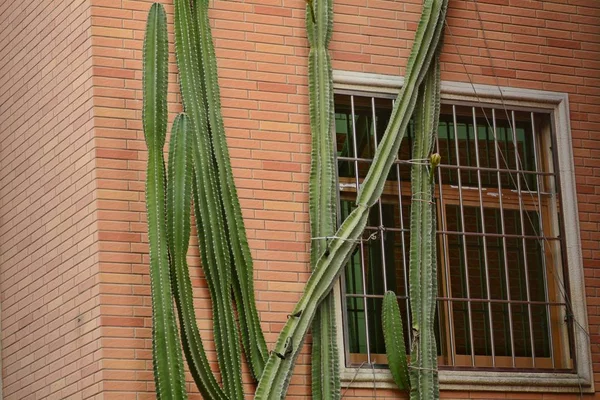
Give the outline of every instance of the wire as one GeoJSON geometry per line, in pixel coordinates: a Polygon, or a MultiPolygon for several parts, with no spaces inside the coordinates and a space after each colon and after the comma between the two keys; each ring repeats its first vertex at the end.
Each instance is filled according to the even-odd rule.
{"type": "Polygon", "coordinates": [[[341,396],[341,399],[343,399],[352,384],[356,379],[360,370],[364,365],[366,362],[367,361],[363,361],[358,367],[353,377],[346,387],[344,391],[341,396]]]}

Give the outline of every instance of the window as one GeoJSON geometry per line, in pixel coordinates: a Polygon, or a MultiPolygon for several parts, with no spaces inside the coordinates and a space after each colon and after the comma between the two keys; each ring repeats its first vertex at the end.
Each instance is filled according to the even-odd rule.
{"type": "MultiPolygon", "coordinates": [[[[436,175],[435,203],[437,218],[438,301],[436,327],[439,369],[453,371],[521,372],[580,374],[577,368],[577,335],[568,303],[570,270],[581,270],[580,259],[569,259],[561,183],[564,176],[560,173],[555,108],[530,103],[506,102],[487,98],[485,103],[474,97],[445,95],[442,102],[436,150],[443,158],[436,175]]],[[[372,239],[358,244],[341,278],[342,320],[346,367],[352,369],[366,364],[385,368],[386,360],[381,323],[381,302],[386,289],[396,292],[403,317],[408,350],[411,337],[408,290],[410,189],[410,176],[411,160],[413,133],[410,125],[378,203],[372,208],[364,237],[372,239]]],[[[395,95],[391,90],[364,90],[351,79],[351,84],[337,85],[335,98],[337,155],[340,221],[353,210],[357,191],[366,175],[389,119],[395,95]]]]}

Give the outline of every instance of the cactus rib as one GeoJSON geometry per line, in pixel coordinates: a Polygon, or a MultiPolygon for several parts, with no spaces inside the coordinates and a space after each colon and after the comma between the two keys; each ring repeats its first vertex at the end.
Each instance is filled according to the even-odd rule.
{"type": "Polygon", "coordinates": [[[285,338],[293,337],[293,353],[283,361],[272,354],[268,360],[258,385],[255,399],[279,399],[285,396],[294,363],[303,342],[310,323],[314,316],[316,307],[330,291],[332,286],[355,247],[355,241],[363,232],[368,215],[368,211],[381,195],[386,178],[397,153],[416,102],[415,92],[421,83],[437,48],[443,27],[447,0],[426,0],[407,67],[405,83],[398,96],[388,126],[375,155],[374,160],[364,181],[357,199],[357,206],[342,224],[328,246],[329,254],[325,253],[319,260],[293,312],[302,310],[302,315],[296,319],[289,319],[280,333],[276,346],[276,352],[283,346],[285,338]]]}
{"type": "Polygon", "coordinates": [[[148,158],[146,188],[146,200],[148,227],[153,325],[152,333],[153,343],[153,363],[157,397],[161,399],[182,399],[187,398],[183,368],[183,363],[175,321],[172,299],[172,295],[167,244],[167,232],[165,210],[165,175],[163,149],[165,143],[167,120],[167,108],[166,104],[167,88],[168,52],[166,15],[163,7],[156,3],[151,6],[148,17],[143,55],[144,64],[143,73],[143,127],[146,144],[148,148],[148,158]]]}
{"type": "MultiPolygon", "coordinates": [[[[336,183],[332,125],[334,109],[333,102],[333,84],[330,58],[327,49],[331,34],[333,22],[332,0],[315,0],[307,3],[306,24],[310,46],[308,66],[309,84],[309,105],[312,140],[311,163],[309,182],[309,207],[311,231],[311,237],[327,237],[334,235],[336,220],[336,183]]],[[[312,327],[312,399],[337,399],[340,395],[340,386],[338,356],[338,349],[336,341],[335,297],[330,293],[318,309],[312,327]]],[[[311,241],[311,267],[314,268],[318,259],[325,251],[327,244],[325,239],[311,241]]]]}

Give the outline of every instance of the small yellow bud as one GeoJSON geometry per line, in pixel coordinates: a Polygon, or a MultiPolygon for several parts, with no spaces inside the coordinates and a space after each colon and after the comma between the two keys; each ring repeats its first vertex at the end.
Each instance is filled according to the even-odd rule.
{"type": "Polygon", "coordinates": [[[441,162],[441,155],[438,153],[433,153],[430,157],[431,166],[434,168],[438,166],[441,162]]]}
{"type": "Polygon", "coordinates": [[[441,160],[441,155],[438,153],[433,153],[430,157],[430,163],[431,165],[429,171],[429,180],[432,185],[433,185],[435,176],[434,177],[434,172],[436,168],[440,164],[441,160]]]}

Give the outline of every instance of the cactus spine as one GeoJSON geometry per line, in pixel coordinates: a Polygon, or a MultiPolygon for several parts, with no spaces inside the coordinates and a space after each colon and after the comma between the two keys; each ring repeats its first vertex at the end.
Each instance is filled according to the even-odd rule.
{"type": "MultiPolygon", "coordinates": [[[[311,234],[312,238],[323,238],[331,236],[335,233],[336,217],[336,187],[333,136],[333,83],[330,58],[327,48],[331,37],[333,22],[332,0],[315,0],[307,2],[306,19],[306,26],[310,49],[308,59],[309,105],[312,140],[311,167],[309,181],[309,205],[311,234]]],[[[312,325],[312,399],[338,399],[340,395],[340,386],[335,314],[335,297],[330,293],[319,307],[312,325]]],[[[319,257],[326,251],[327,239],[311,240],[311,268],[314,268],[319,257]]]]}
{"type": "Polygon", "coordinates": [[[166,108],[168,53],[166,15],[162,6],[154,3],[149,13],[144,44],[144,64],[143,85],[144,89],[143,110],[143,126],[145,139],[148,149],[146,196],[150,261],[150,272],[152,296],[154,378],[159,399],[180,399],[187,398],[183,369],[183,363],[173,308],[167,244],[167,222],[165,216],[165,172],[163,154],[167,124],[167,112],[166,108]]]}

